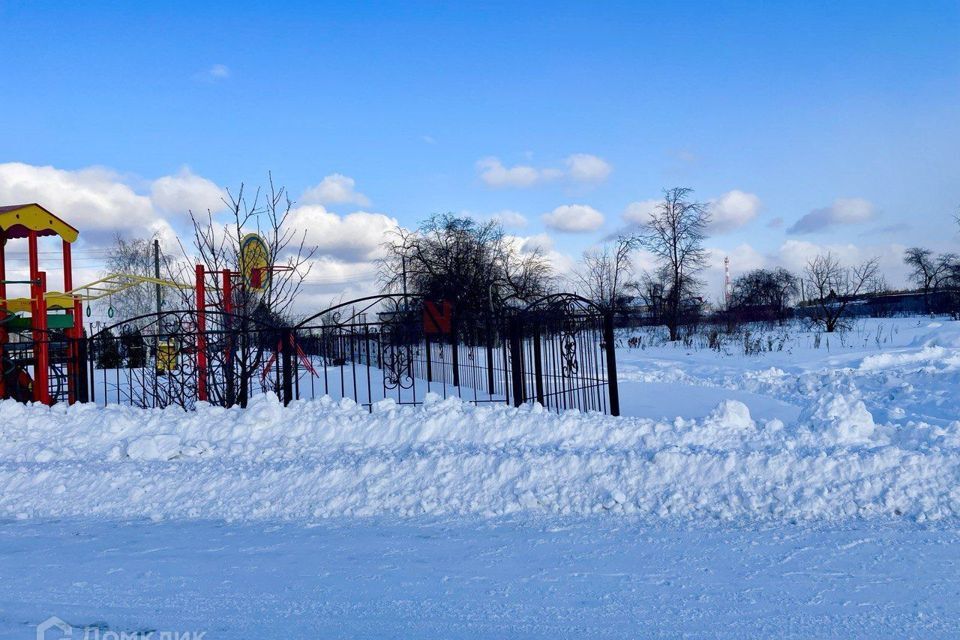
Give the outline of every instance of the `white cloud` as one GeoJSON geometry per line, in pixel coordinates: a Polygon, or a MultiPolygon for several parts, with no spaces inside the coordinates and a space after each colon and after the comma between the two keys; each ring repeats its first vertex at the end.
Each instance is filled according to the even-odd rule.
{"type": "Polygon", "coordinates": [[[724,267],[724,258],[730,257],[731,271],[733,277],[755,269],[776,266],[777,261],[769,256],[758,251],[748,243],[741,243],[732,249],[726,250],[715,248],[708,249],[709,257],[708,269],[716,271],[722,275],[724,267]]]}
{"type": "Polygon", "coordinates": [[[554,243],[553,238],[549,234],[543,233],[519,239],[521,240],[520,248],[523,253],[531,253],[535,251],[539,251],[545,253],[552,251],[554,247],[554,243]]]}
{"type": "Polygon", "coordinates": [[[324,205],[347,204],[355,204],[361,206],[370,206],[370,199],[355,190],[356,183],[354,179],[339,173],[334,173],[323,178],[320,183],[307,189],[301,198],[302,204],[319,204],[324,205]]]}
{"type": "Polygon", "coordinates": [[[850,243],[820,244],[802,240],[789,239],[767,254],[745,243],[728,250],[711,247],[708,269],[704,274],[706,285],[704,292],[707,299],[718,301],[722,298],[723,286],[723,258],[729,256],[732,279],[754,269],[784,267],[799,277],[803,276],[804,269],[810,260],[829,251],[845,265],[855,265],[872,258],[879,259],[880,270],[891,286],[897,287],[905,285],[907,280],[907,271],[903,263],[904,246],[899,244],[857,245],[850,243]]]}
{"type": "Polygon", "coordinates": [[[311,247],[316,246],[320,254],[331,256],[343,261],[358,262],[373,260],[381,254],[382,246],[388,232],[398,227],[398,221],[383,214],[358,211],[342,216],[329,211],[321,205],[308,205],[295,208],[291,213],[288,221],[292,228],[306,233],[306,244],[311,247]]]}
{"type": "Polygon", "coordinates": [[[600,157],[589,154],[572,154],[565,159],[566,170],[554,168],[539,168],[528,165],[516,165],[508,168],[495,156],[483,158],[475,164],[480,178],[486,185],[495,188],[525,188],[562,179],[575,183],[588,184],[595,184],[605,181],[612,171],[612,166],[600,157]]]}
{"type": "MultiPolygon", "coordinates": [[[[172,255],[179,254],[177,240],[187,224],[182,217],[171,215],[171,211],[182,211],[188,208],[202,209],[220,197],[220,189],[211,182],[186,170],[148,182],[132,179],[130,184],[118,173],[102,168],[90,168],[73,171],[18,163],[0,164],[0,204],[38,202],[80,230],[80,237],[86,249],[110,246],[116,234],[128,237],[145,237],[157,232],[172,255]],[[146,188],[148,194],[138,193],[133,184],[146,188]],[[167,217],[179,225],[175,228],[168,222],[167,217]]],[[[341,296],[354,297],[375,290],[376,260],[380,255],[387,232],[398,227],[397,221],[383,214],[358,211],[343,216],[328,211],[321,204],[295,207],[288,221],[292,229],[306,231],[306,245],[318,247],[303,299],[296,302],[299,310],[315,309],[341,296]]],[[[76,264],[75,283],[88,282],[99,276],[101,265],[76,264]]],[[[215,234],[229,233],[231,225],[216,223],[214,229],[215,234]]],[[[51,273],[53,287],[60,286],[55,273],[51,273]]]]}
{"type": "Polygon", "coordinates": [[[655,199],[647,199],[649,200],[638,201],[628,204],[622,215],[623,219],[629,223],[644,224],[648,222],[652,213],[654,213],[662,201],[655,199]]]}
{"type": "Polygon", "coordinates": [[[95,167],[77,170],[64,170],[49,166],[37,166],[14,162],[0,164],[0,202],[11,204],[37,202],[77,228],[85,240],[112,238],[116,233],[127,234],[148,235],[155,231],[161,231],[170,226],[159,215],[150,197],[137,193],[114,172],[104,168],[95,167]]]}
{"type": "Polygon", "coordinates": [[[543,215],[542,219],[546,226],[557,231],[575,233],[596,231],[604,224],[604,215],[589,205],[574,204],[572,205],[563,205],[556,208],[551,212],[543,215]]]}
{"type": "Polygon", "coordinates": [[[790,234],[799,234],[810,233],[826,229],[837,225],[856,224],[871,221],[875,216],[875,208],[870,202],[862,198],[839,198],[829,207],[813,210],[805,215],[786,231],[790,234]]]}
{"type": "Polygon", "coordinates": [[[151,199],[154,205],[160,209],[171,213],[202,212],[209,210],[213,212],[219,211],[225,208],[224,198],[226,194],[219,186],[207,179],[192,173],[189,168],[184,167],[177,175],[160,177],[151,184],[151,199]]]}
{"type": "MultiPolygon", "coordinates": [[[[761,201],[756,195],[738,190],[732,190],[709,202],[709,209],[711,216],[710,232],[717,234],[722,234],[736,229],[748,223],[757,216],[761,207],[761,201]]],[[[621,216],[626,222],[634,224],[645,224],[663,201],[659,199],[649,199],[630,203],[621,216]]]]}
{"type": "Polygon", "coordinates": [[[720,234],[732,231],[745,225],[754,219],[759,213],[761,206],[761,202],[758,196],[738,190],[732,190],[709,202],[709,211],[711,215],[710,232],[720,234]]]}
{"type": "Polygon", "coordinates": [[[541,257],[550,267],[555,278],[562,280],[570,275],[576,265],[576,260],[567,254],[556,250],[553,239],[547,232],[530,236],[507,236],[506,240],[518,251],[528,254],[538,250],[541,257]]]}
{"type": "Polygon", "coordinates": [[[779,258],[784,267],[796,272],[801,272],[811,259],[829,251],[839,258],[842,263],[851,264],[862,260],[862,253],[860,248],[853,244],[837,244],[823,245],[806,241],[789,239],[782,244],[779,249],[779,258]]]}
{"type": "Polygon", "coordinates": [[[200,80],[210,81],[211,82],[225,80],[231,76],[231,70],[225,64],[214,64],[197,74],[196,78],[200,80]]]}
{"type": "Polygon", "coordinates": [[[567,174],[570,179],[576,182],[591,183],[599,183],[604,181],[608,178],[612,171],[612,167],[608,162],[597,156],[583,153],[570,155],[566,160],[567,174]]]}
{"type": "Polygon", "coordinates": [[[525,228],[528,223],[527,218],[518,212],[510,210],[502,210],[491,215],[491,219],[505,227],[516,228],[525,228]]]}
{"type": "Polygon", "coordinates": [[[524,188],[560,177],[561,171],[547,169],[541,170],[527,165],[518,165],[507,168],[497,157],[487,157],[478,161],[476,165],[481,180],[489,186],[496,188],[511,187],[524,188]]]}

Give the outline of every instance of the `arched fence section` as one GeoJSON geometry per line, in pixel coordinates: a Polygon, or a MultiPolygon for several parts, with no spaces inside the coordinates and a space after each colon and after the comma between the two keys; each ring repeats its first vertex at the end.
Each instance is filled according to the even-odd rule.
{"type": "Polygon", "coordinates": [[[330,307],[290,327],[235,313],[186,310],[147,315],[88,332],[81,345],[86,361],[80,385],[80,398],[102,404],[126,404],[144,407],[180,406],[189,410],[201,401],[223,406],[245,406],[253,395],[272,393],[285,402],[328,396],[336,400],[348,398],[367,409],[386,399],[402,405],[420,405],[433,394],[441,398],[456,397],[475,404],[500,403],[517,406],[536,401],[551,411],[574,409],[619,415],[612,315],[574,294],[555,294],[527,304],[511,303],[501,312],[466,312],[447,302],[425,300],[417,296],[388,294],[361,298],[330,307]]]}

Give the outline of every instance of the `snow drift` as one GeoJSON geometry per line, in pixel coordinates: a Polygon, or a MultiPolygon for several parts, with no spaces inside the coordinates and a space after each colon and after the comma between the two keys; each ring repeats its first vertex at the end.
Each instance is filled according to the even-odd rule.
{"type": "Polygon", "coordinates": [[[781,420],[755,421],[744,403],[727,400],[704,419],[668,421],[575,413],[550,414],[537,407],[475,406],[431,396],[423,407],[399,407],[385,400],[370,413],[348,401],[321,400],[295,403],[286,409],[268,396],[258,397],[247,410],[202,406],[194,412],[80,405],[47,408],[0,401],[0,517],[207,518],[234,520],[272,519],[301,520],[341,516],[479,515],[494,516],[523,512],[578,515],[596,513],[688,518],[809,519],[904,517],[925,521],[960,515],[960,421],[945,427],[913,426],[911,438],[898,438],[891,427],[876,424],[862,401],[826,388],[804,411],[797,425],[786,426],[781,420]]]}

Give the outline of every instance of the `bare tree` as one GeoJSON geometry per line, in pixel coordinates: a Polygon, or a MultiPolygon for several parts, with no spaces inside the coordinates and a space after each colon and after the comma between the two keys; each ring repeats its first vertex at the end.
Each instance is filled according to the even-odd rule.
{"type": "Polygon", "coordinates": [[[663,314],[673,342],[679,338],[679,328],[683,321],[686,309],[702,285],[698,275],[707,265],[708,254],[704,246],[710,216],[706,204],[690,199],[693,192],[690,188],[678,187],[665,190],[663,199],[643,227],[639,240],[640,245],[652,253],[658,261],[667,288],[664,292],[663,314]]]}
{"type": "MultiPolygon", "coordinates": [[[[107,254],[105,276],[121,273],[151,278],[154,274],[153,238],[142,238],[126,239],[118,234],[107,254]]],[[[156,301],[153,289],[142,286],[135,286],[116,293],[109,298],[109,303],[114,309],[117,322],[142,316],[156,311],[156,301]]]]}
{"type": "MultiPolygon", "coordinates": [[[[269,286],[258,288],[244,286],[234,287],[232,304],[238,314],[264,314],[275,319],[289,319],[292,306],[309,272],[316,249],[306,247],[306,230],[290,228],[289,219],[294,204],[284,187],[275,185],[272,175],[268,175],[268,189],[264,192],[259,189],[249,198],[245,192],[245,186],[241,184],[235,195],[228,188],[226,200],[228,223],[217,222],[210,211],[200,215],[190,212],[193,229],[193,249],[199,262],[211,273],[226,269],[234,272],[241,271],[241,242],[247,233],[256,233],[262,237],[267,247],[267,264],[274,266],[264,277],[269,279],[269,286]]],[[[220,280],[211,280],[212,287],[208,293],[210,302],[223,309],[223,296],[220,280]]],[[[189,256],[190,251],[184,250],[184,254],[189,256]]]]}
{"type": "Polygon", "coordinates": [[[948,273],[950,262],[934,256],[933,251],[925,248],[915,247],[905,250],[904,263],[911,269],[909,277],[923,292],[925,312],[930,313],[930,294],[937,292],[948,273]]]}
{"type": "Polygon", "coordinates": [[[811,301],[814,322],[823,326],[826,332],[831,333],[842,325],[849,304],[855,296],[868,291],[875,285],[878,274],[878,259],[874,258],[852,267],[845,267],[835,255],[829,252],[817,256],[808,262],[804,272],[808,296],[812,296],[811,301]]]}
{"type": "Polygon", "coordinates": [[[433,215],[416,230],[397,229],[384,245],[386,254],[379,262],[379,275],[383,290],[391,292],[406,292],[437,301],[446,300],[452,302],[459,316],[486,312],[508,298],[527,300],[546,294],[551,286],[551,269],[539,249],[524,252],[508,240],[499,224],[494,221],[481,223],[472,218],[449,214],[433,215]]]}
{"type": "Polygon", "coordinates": [[[638,244],[638,240],[635,236],[621,235],[612,243],[607,243],[584,252],[580,263],[573,273],[573,279],[576,287],[582,291],[586,297],[603,309],[619,311],[630,285],[628,278],[633,266],[631,256],[638,244]]]}
{"type": "MultiPolygon", "coordinates": [[[[156,258],[159,258],[160,278],[185,283],[190,281],[183,276],[184,265],[172,260],[162,251],[155,259],[154,248],[157,237],[126,239],[117,234],[112,246],[108,249],[105,270],[102,276],[126,275],[151,278],[156,276],[156,258]]],[[[108,302],[114,308],[116,322],[137,318],[142,318],[136,323],[141,328],[151,321],[143,316],[157,312],[157,299],[154,285],[141,284],[122,289],[110,295],[108,302]]],[[[164,310],[182,308],[190,302],[181,289],[164,287],[162,295],[164,310]]]]}
{"type": "Polygon", "coordinates": [[[646,271],[640,274],[639,280],[628,282],[626,287],[634,293],[644,304],[648,312],[648,319],[656,324],[660,324],[664,315],[664,293],[668,288],[669,275],[665,269],[659,268],[651,271],[646,271]]]}
{"type": "Polygon", "coordinates": [[[270,271],[262,275],[268,284],[258,288],[242,280],[233,286],[230,300],[233,315],[211,314],[209,322],[219,326],[225,339],[237,343],[210,349],[211,368],[225,371],[221,384],[213,384],[210,389],[212,401],[245,406],[251,384],[258,376],[268,360],[276,351],[282,328],[292,323],[292,306],[309,272],[316,249],[306,247],[306,230],[291,228],[290,221],[293,203],[284,187],[275,185],[270,174],[266,191],[258,189],[248,198],[244,184],[234,193],[227,189],[227,222],[221,222],[209,211],[204,215],[190,212],[193,228],[192,251],[182,248],[186,260],[202,264],[211,276],[206,279],[208,305],[222,312],[227,307],[220,275],[225,270],[232,273],[243,272],[241,244],[246,233],[257,233],[265,242],[270,271]]]}
{"type": "Polygon", "coordinates": [[[768,320],[775,319],[780,322],[786,319],[790,304],[799,292],[799,279],[787,269],[780,267],[775,269],[757,269],[736,278],[733,284],[730,306],[732,311],[751,320],[768,320]]]}

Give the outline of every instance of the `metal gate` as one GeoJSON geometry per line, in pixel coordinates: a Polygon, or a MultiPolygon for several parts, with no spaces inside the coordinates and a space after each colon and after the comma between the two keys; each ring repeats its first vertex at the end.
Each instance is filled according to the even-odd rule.
{"type": "Polygon", "coordinates": [[[472,403],[506,403],[516,406],[535,401],[552,410],[578,409],[619,415],[612,314],[602,312],[588,301],[573,294],[556,294],[524,307],[497,313],[464,313],[443,304],[403,295],[374,296],[340,304],[305,320],[293,329],[299,349],[293,362],[295,387],[292,398],[312,398],[322,395],[347,397],[366,407],[388,398],[399,404],[422,404],[430,393],[443,398],[454,396],[472,403]]]}

